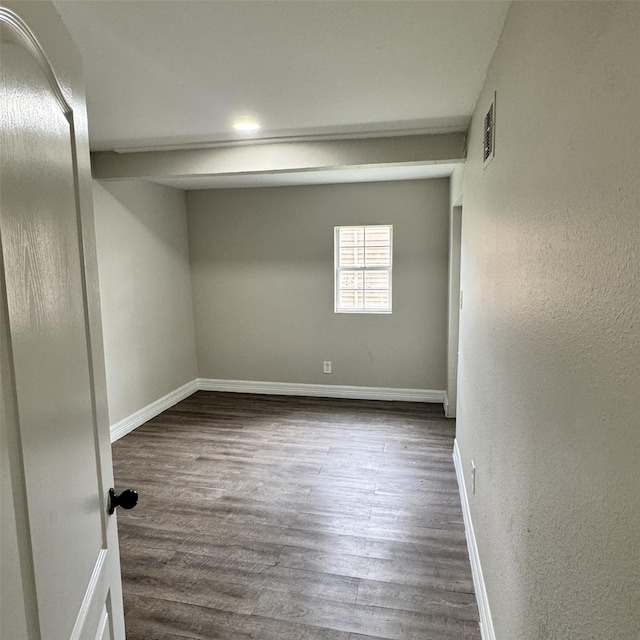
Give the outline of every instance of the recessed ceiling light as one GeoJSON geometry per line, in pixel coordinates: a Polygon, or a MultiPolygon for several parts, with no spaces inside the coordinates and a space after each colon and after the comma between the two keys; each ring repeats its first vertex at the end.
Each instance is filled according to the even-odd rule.
{"type": "Polygon", "coordinates": [[[257,132],[261,128],[259,123],[256,120],[248,118],[244,118],[238,120],[233,123],[233,128],[237,131],[245,133],[250,133],[257,132]]]}

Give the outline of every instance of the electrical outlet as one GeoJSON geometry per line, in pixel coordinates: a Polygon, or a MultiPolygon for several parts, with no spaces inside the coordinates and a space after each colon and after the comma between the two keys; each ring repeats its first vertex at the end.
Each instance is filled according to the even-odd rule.
{"type": "Polygon", "coordinates": [[[473,459],[471,462],[471,479],[472,491],[472,495],[475,495],[476,491],[476,469],[473,459]]]}
{"type": "Polygon", "coordinates": [[[332,372],[332,362],[330,361],[323,361],[323,373],[326,374],[331,374],[332,372]]]}

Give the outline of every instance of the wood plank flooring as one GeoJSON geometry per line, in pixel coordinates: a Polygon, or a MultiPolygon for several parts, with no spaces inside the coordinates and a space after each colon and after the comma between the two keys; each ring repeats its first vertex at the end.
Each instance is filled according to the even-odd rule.
{"type": "Polygon", "coordinates": [[[439,405],[198,392],[113,444],[116,489],[137,488],[140,498],[136,510],[118,510],[127,640],[384,640],[479,640],[478,619],[452,455],[454,423],[445,419],[439,405]]]}

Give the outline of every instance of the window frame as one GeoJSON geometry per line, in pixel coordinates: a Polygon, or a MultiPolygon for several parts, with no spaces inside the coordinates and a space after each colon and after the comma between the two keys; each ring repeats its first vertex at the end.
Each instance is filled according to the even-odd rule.
{"type": "MultiPolygon", "coordinates": [[[[342,225],[334,227],[334,313],[388,315],[392,314],[393,304],[392,295],[393,273],[393,225],[389,224],[361,224],[359,225],[342,225]],[[389,229],[389,266],[382,266],[340,267],[340,229],[365,229],[374,227],[384,227],[389,229]],[[388,273],[388,308],[343,308],[339,306],[340,280],[341,273],[346,272],[364,273],[378,271],[388,273]]],[[[362,247],[367,247],[365,242],[362,247]]],[[[366,238],[366,230],[364,234],[366,238]]]]}

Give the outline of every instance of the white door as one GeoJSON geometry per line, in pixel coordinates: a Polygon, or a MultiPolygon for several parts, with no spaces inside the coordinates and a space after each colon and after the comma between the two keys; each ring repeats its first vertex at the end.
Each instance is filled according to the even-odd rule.
{"type": "Polygon", "coordinates": [[[9,519],[15,527],[16,575],[8,574],[22,594],[20,599],[13,589],[2,596],[17,599],[25,621],[15,623],[8,640],[23,636],[33,640],[121,640],[125,637],[115,516],[108,516],[108,492],[113,480],[106,409],[96,400],[104,396],[101,349],[96,355],[100,327],[95,307],[96,289],[91,273],[95,256],[85,248],[91,212],[83,211],[81,193],[88,179],[86,157],[79,160],[74,123],[78,121],[78,102],[74,99],[75,114],[55,75],[66,71],[52,68],[29,26],[10,10],[0,7],[0,294],[2,329],[2,428],[4,475],[12,489],[8,501],[3,490],[3,518],[11,500],[9,519]]]}

